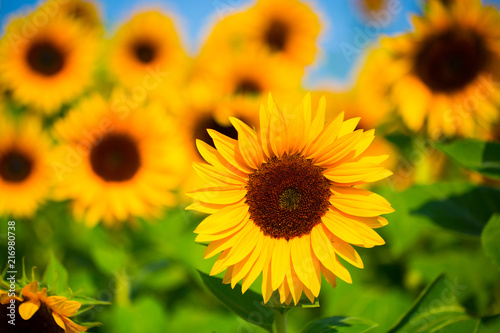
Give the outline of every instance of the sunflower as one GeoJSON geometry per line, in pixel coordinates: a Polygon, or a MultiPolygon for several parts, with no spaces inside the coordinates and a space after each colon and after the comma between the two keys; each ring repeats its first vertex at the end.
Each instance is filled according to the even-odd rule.
{"type": "Polygon", "coordinates": [[[500,69],[500,53],[499,38],[500,16],[498,11],[492,7],[483,7],[479,1],[454,1],[445,6],[438,0],[429,2],[426,14],[422,17],[414,16],[415,31],[395,38],[386,38],[382,40],[382,45],[389,55],[389,61],[381,61],[377,65],[384,72],[378,71],[376,80],[382,76],[390,76],[392,81],[388,87],[390,96],[408,127],[415,132],[426,127],[431,137],[436,138],[443,136],[468,136],[484,138],[490,133],[492,124],[500,118],[497,110],[500,100],[500,91],[495,83],[499,81],[500,69]]]}
{"type": "Polygon", "coordinates": [[[33,214],[48,195],[51,184],[51,170],[50,166],[51,142],[42,130],[40,122],[34,118],[25,118],[15,122],[0,112],[0,193],[0,215],[29,216],[33,214]]]}
{"type": "Polygon", "coordinates": [[[4,37],[0,43],[0,79],[12,93],[14,98],[20,102],[31,106],[47,114],[56,112],[61,105],[70,101],[83,91],[91,83],[96,54],[97,41],[94,34],[87,33],[81,24],[61,15],[56,15],[44,24],[32,29],[28,36],[26,30],[26,22],[36,22],[38,11],[26,17],[15,19],[7,26],[4,37]]]}
{"type": "Polygon", "coordinates": [[[94,95],[83,101],[63,119],[54,126],[62,144],[53,165],[57,178],[56,198],[61,199],[72,199],[73,212],[77,219],[85,221],[90,227],[102,220],[108,226],[136,217],[157,217],[164,206],[175,204],[175,198],[171,191],[178,178],[174,172],[181,163],[184,154],[179,153],[179,145],[175,143],[173,136],[174,129],[171,122],[160,107],[152,104],[148,106],[129,110],[116,107],[113,102],[106,101],[98,95],[94,95]]]}
{"type": "Polygon", "coordinates": [[[244,39],[247,39],[251,46],[257,47],[258,49],[263,48],[272,54],[279,55],[282,60],[285,59],[293,63],[304,66],[313,62],[317,49],[316,41],[321,29],[321,25],[317,16],[313,10],[307,5],[297,0],[259,0],[255,6],[248,10],[248,18],[245,22],[246,30],[244,39]]]}
{"type": "Polygon", "coordinates": [[[163,85],[180,79],[180,68],[183,68],[186,57],[181,45],[173,22],[168,16],[156,11],[148,11],[136,15],[119,29],[111,42],[109,54],[109,67],[111,71],[124,85],[129,87],[142,86],[149,90],[148,85],[152,86],[155,82],[163,85]]]}
{"type": "Polygon", "coordinates": [[[210,273],[214,275],[226,270],[224,281],[233,286],[241,280],[244,293],[262,272],[262,291],[264,302],[269,300],[273,291],[279,290],[281,303],[298,302],[303,291],[312,302],[319,294],[322,274],[333,287],[337,276],[348,283],[352,282],[350,275],[339,260],[339,256],[357,267],[364,267],[360,257],[350,244],[366,247],[385,244],[383,239],[371,229],[386,225],[388,220],[378,215],[393,212],[389,203],[379,195],[355,186],[385,178],[392,173],[378,165],[385,157],[360,157],[373,139],[373,131],[354,130],[359,119],[343,120],[343,113],[325,126],[325,98],[321,100],[315,114],[311,108],[311,97],[307,95],[300,106],[286,113],[279,110],[270,94],[266,109],[263,104],[260,111],[260,132],[256,132],[236,118],[229,119],[238,132],[238,140],[231,139],[215,131],[208,131],[215,144],[215,149],[201,141],[197,142],[199,152],[209,164],[195,163],[194,168],[209,186],[188,194],[197,201],[187,208],[210,214],[196,229],[198,242],[210,242],[204,254],[205,259],[220,253],[210,273]]]}
{"type": "MultiPolygon", "coordinates": [[[[39,289],[38,282],[34,281],[23,287],[21,291],[22,297],[16,296],[11,299],[15,300],[16,308],[20,316],[24,320],[15,322],[17,326],[7,325],[8,332],[9,326],[17,328],[16,332],[34,332],[36,328],[45,332],[57,332],[62,331],[68,333],[78,333],[87,331],[87,327],[75,323],[69,318],[75,315],[81,307],[81,303],[73,300],[69,300],[65,297],[59,296],[47,296],[47,288],[39,289]]],[[[3,311],[10,302],[9,296],[2,298],[0,309],[3,311]]]]}

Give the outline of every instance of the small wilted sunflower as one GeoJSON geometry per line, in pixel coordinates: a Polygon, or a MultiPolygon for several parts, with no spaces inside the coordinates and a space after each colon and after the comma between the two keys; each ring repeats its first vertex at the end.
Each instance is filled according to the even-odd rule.
{"type": "Polygon", "coordinates": [[[33,214],[48,195],[51,184],[51,172],[50,165],[51,143],[48,137],[43,132],[40,122],[34,118],[25,118],[15,122],[0,113],[0,194],[0,215],[29,216],[33,214]]]}
{"type": "Polygon", "coordinates": [[[415,31],[396,38],[384,38],[382,44],[390,57],[388,61],[381,62],[377,65],[384,70],[384,74],[378,72],[377,76],[381,75],[391,76],[390,94],[404,121],[411,130],[417,131],[425,127],[432,137],[447,136],[471,136],[483,138],[490,132],[492,124],[499,119],[497,108],[500,101],[500,90],[495,86],[500,74],[500,55],[499,38],[500,16],[498,10],[492,7],[483,7],[478,0],[468,1],[454,1],[445,6],[441,1],[434,0],[429,2],[426,14],[422,17],[414,17],[415,31]]]}
{"type": "MultiPolygon", "coordinates": [[[[47,296],[47,288],[39,289],[38,282],[34,281],[23,287],[21,291],[22,297],[16,296],[12,298],[15,299],[16,308],[22,320],[17,320],[15,326],[2,323],[2,327],[6,325],[7,332],[10,332],[9,328],[14,328],[13,332],[55,332],[78,333],[87,331],[88,327],[77,324],[69,318],[75,315],[81,307],[81,303],[76,301],[69,300],[65,297],[59,296],[47,296]]],[[[3,312],[10,300],[5,292],[0,295],[0,308],[3,312]]]]}
{"type": "Polygon", "coordinates": [[[47,114],[56,112],[61,105],[70,101],[83,91],[91,82],[96,56],[97,41],[94,34],[89,34],[80,23],[60,15],[51,18],[47,23],[33,29],[30,35],[26,35],[26,25],[30,22],[36,22],[36,12],[26,17],[15,19],[7,26],[4,37],[0,43],[0,79],[12,93],[14,98],[20,102],[31,106],[47,114]]]}
{"type": "Polygon", "coordinates": [[[350,244],[366,247],[385,244],[383,239],[371,229],[386,225],[388,220],[378,215],[393,212],[389,203],[379,195],[355,186],[386,178],[391,172],[378,165],[388,156],[360,157],[374,138],[373,131],[354,130],[359,119],[343,120],[343,113],[325,125],[325,98],[321,100],[315,114],[311,109],[311,99],[308,95],[299,107],[286,113],[280,112],[270,95],[267,107],[262,106],[260,112],[260,129],[258,133],[236,118],[230,118],[238,133],[238,140],[231,139],[215,131],[208,131],[215,144],[215,149],[201,141],[197,142],[199,152],[209,164],[195,163],[194,168],[209,186],[188,194],[198,201],[187,208],[210,214],[196,229],[198,242],[210,242],[204,254],[205,259],[221,253],[209,274],[214,275],[227,269],[224,280],[233,286],[242,280],[242,292],[246,291],[262,272],[262,291],[264,302],[268,301],[273,291],[279,290],[281,303],[298,302],[303,291],[312,302],[320,293],[321,273],[333,287],[337,276],[347,282],[352,283],[350,274],[340,262],[338,256],[357,267],[364,267],[361,258],[350,244]]]}
{"type": "MultiPolygon", "coordinates": [[[[103,30],[99,11],[96,4],[91,1],[77,0],[67,0],[57,5],[61,7],[60,8],[62,14],[75,20],[80,22],[87,28],[98,30],[103,30]]],[[[53,2],[57,0],[55,0],[48,0],[53,2]]]]}
{"type": "Polygon", "coordinates": [[[109,58],[109,67],[113,74],[124,84],[129,87],[140,85],[148,86],[145,78],[153,76],[152,80],[169,81],[175,80],[177,75],[185,60],[185,54],[182,48],[173,22],[168,16],[156,11],[148,11],[136,15],[119,29],[111,42],[109,58]]]}
{"type": "Polygon", "coordinates": [[[61,146],[53,165],[57,178],[56,196],[60,199],[73,199],[72,205],[75,216],[92,226],[102,220],[108,226],[136,217],[157,217],[165,205],[173,205],[176,201],[171,191],[178,179],[173,172],[181,162],[184,154],[175,154],[179,146],[175,144],[170,133],[175,132],[170,121],[161,108],[155,105],[129,110],[115,108],[101,97],[96,94],[83,101],[62,120],[54,126],[61,140],[61,146]]]}
{"type": "Polygon", "coordinates": [[[317,50],[316,41],[320,31],[321,27],[318,17],[309,6],[297,0],[259,0],[257,4],[248,11],[248,17],[246,22],[245,20],[247,38],[249,42],[259,48],[263,48],[272,54],[279,55],[295,64],[302,65],[310,64],[314,59],[317,50]]]}

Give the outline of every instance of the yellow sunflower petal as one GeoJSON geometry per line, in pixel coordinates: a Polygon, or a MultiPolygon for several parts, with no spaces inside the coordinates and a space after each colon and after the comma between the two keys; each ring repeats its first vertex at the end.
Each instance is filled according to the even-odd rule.
{"type": "Polygon", "coordinates": [[[286,259],[290,257],[290,247],[289,243],[286,239],[283,238],[276,240],[276,241],[272,257],[272,289],[275,290],[282,283],[285,278],[285,275],[289,268],[290,261],[286,259]]]}
{"type": "Polygon", "coordinates": [[[334,182],[341,183],[350,183],[359,182],[374,176],[381,173],[384,169],[382,166],[370,163],[356,162],[351,163],[344,163],[332,168],[325,171],[324,174],[326,178],[334,182]]]}
{"type": "Polygon", "coordinates": [[[366,217],[371,217],[389,213],[394,211],[388,201],[379,195],[367,190],[350,187],[343,188],[341,187],[337,187],[331,191],[333,194],[330,198],[330,203],[336,208],[345,213],[357,216],[366,217]]]}
{"type": "Polygon", "coordinates": [[[28,320],[36,313],[40,306],[40,301],[37,299],[33,300],[30,300],[26,301],[19,305],[19,309],[18,310],[20,315],[24,320],[28,320]]]}
{"type": "Polygon", "coordinates": [[[258,142],[257,134],[250,128],[248,126],[238,119],[233,117],[228,118],[238,133],[238,142],[237,146],[238,150],[237,158],[240,157],[250,169],[257,169],[262,164],[263,160],[263,153],[258,142]]]}
{"type": "Polygon", "coordinates": [[[187,195],[196,200],[216,204],[232,204],[237,202],[244,198],[246,194],[241,185],[229,185],[225,186],[213,187],[201,189],[187,193],[187,195]]]}
{"type": "Polygon", "coordinates": [[[248,206],[243,203],[234,205],[228,206],[205,218],[197,227],[194,232],[200,234],[215,234],[226,230],[246,221],[248,218],[248,206]]]}

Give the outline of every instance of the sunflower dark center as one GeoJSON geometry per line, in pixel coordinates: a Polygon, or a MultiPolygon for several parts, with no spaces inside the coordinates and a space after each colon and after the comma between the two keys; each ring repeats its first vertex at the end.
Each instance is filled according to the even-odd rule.
{"type": "Polygon", "coordinates": [[[325,177],[321,168],[299,155],[284,155],[279,158],[275,157],[262,165],[259,169],[249,176],[247,187],[246,202],[249,207],[250,216],[253,221],[265,234],[275,238],[283,238],[288,239],[309,234],[314,226],[321,223],[321,217],[328,211],[330,194],[330,183],[325,177]]]}
{"type": "Polygon", "coordinates": [[[0,305],[0,332],[5,333],[15,333],[19,332],[28,333],[38,333],[42,332],[47,333],[64,333],[65,331],[59,327],[53,318],[51,311],[45,303],[41,302],[39,309],[37,310],[29,320],[22,320],[18,311],[19,305],[23,303],[16,300],[15,303],[15,325],[9,324],[8,321],[12,319],[6,315],[10,314],[9,303],[0,305]]]}
{"type": "Polygon", "coordinates": [[[252,79],[245,78],[240,81],[237,85],[235,90],[235,94],[250,95],[259,95],[262,91],[262,89],[259,84],[252,79]]]}
{"type": "Polygon", "coordinates": [[[237,132],[235,128],[229,124],[230,125],[225,125],[221,124],[215,120],[209,113],[206,117],[202,117],[196,124],[194,128],[193,134],[195,139],[199,139],[209,144],[213,147],[215,147],[212,139],[208,133],[206,129],[212,129],[233,139],[237,139],[237,132]]]}
{"type": "Polygon", "coordinates": [[[155,45],[151,42],[147,41],[140,41],[135,43],[132,47],[132,51],[135,56],[138,60],[144,64],[148,64],[154,61],[155,58],[157,54],[157,50],[155,45]]]}
{"type": "Polygon", "coordinates": [[[41,41],[33,44],[28,50],[26,57],[28,63],[31,68],[35,71],[42,75],[47,76],[52,76],[58,73],[62,70],[65,63],[65,56],[62,50],[61,50],[55,45],[49,41],[41,41]]]}
{"type": "Polygon", "coordinates": [[[434,37],[422,43],[421,49],[416,58],[416,73],[420,78],[431,90],[436,92],[451,93],[462,89],[474,80],[481,72],[485,68],[487,61],[487,51],[481,39],[476,34],[455,29],[434,37]]]}
{"type": "Polygon", "coordinates": [[[108,134],[90,150],[90,160],[91,166],[94,172],[105,181],[114,181],[119,182],[131,179],[137,172],[141,165],[141,159],[137,144],[133,139],[126,135],[120,134],[108,134]]]}
{"type": "Polygon", "coordinates": [[[0,156],[0,176],[4,181],[16,183],[22,182],[28,178],[32,171],[33,166],[33,162],[31,158],[20,152],[13,150],[7,152],[0,156]]]}
{"type": "Polygon", "coordinates": [[[288,25],[281,21],[277,20],[272,20],[264,34],[264,39],[266,44],[267,44],[271,51],[283,51],[286,47],[287,42],[289,33],[289,29],[288,25]]]}

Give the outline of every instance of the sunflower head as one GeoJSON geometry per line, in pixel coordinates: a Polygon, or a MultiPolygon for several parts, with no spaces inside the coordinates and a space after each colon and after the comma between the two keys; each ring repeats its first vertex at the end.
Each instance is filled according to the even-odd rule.
{"type": "Polygon", "coordinates": [[[383,44],[391,60],[377,63],[391,78],[388,84],[392,100],[400,112],[403,119],[410,129],[417,131],[426,126],[431,137],[446,136],[469,136],[486,138],[490,132],[492,124],[498,121],[499,116],[495,109],[498,102],[496,97],[498,93],[494,83],[498,80],[498,66],[500,55],[497,45],[500,16],[499,11],[491,7],[483,7],[479,1],[453,1],[448,4],[434,0],[429,3],[423,16],[414,16],[415,31],[399,37],[383,39],[383,44]]]}
{"type": "Polygon", "coordinates": [[[248,39],[251,45],[267,50],[269,53],[279,55],[293,63],[300,65],[306,65],[313,61],[316,51],[316,40],[320,31],[320,23],[318,17],[309,6],[299,1],[271,0],[273,1],[258,1],[256,5],[249,10],[248,27],[248,39]]]}
{"type": "Polygon", "coordinates": [[[47,197],[51,183],[50,161],[52,152],[51,142],[42,129],[40,121],[35,118],[26,118],[16,121],[5,115],[0,114],[0,149],[0,192],[9,194],[0,197],[0,215],[29,216],[33,214],[39,206],[47,197]]]}
{"type": "Polygon", "coordinates": [[[154,73],[160,73],[153,77],[162,81],[171,81],[175,79],[185,59],[185,54],[182,48],[172,19],[159,11],[148,11],[137,14],[119,28],[111,42],[109,56],[109,66],[114,75],[125,85],[131,87],[138,85],[147,85],[145,77],[154,73]]]}
{"type": "Polygon", "coordinates": [[[311,109],[311,99],[308,94],[297,108],[281,112],[270,95],[266,108],[262,106],[260,112],[260,131],[256,132],[236,118],[229,118],[238,133],[237,141],[209,129],[215,148],[201,141],[197,142],[199,152],[209,164],[195,163],[194,168],[207,183],[208,187],[189,193],[197,201],[187,208],[211,214],[194,230],[198,235],[195,241],[210,242],[205,252],[205,258],[220,254],[211,272],[212,276],[226,270],[224,281],[233,285],[242,280],[244,293],[262,272],[262,290],[264,301],[268,301],[273,291],[279,290],[281,303],[298,302],[303,291],[312,302],[319,294],[322,274],[335,287],[337,276],[350,283],[350,275],[338,259],[338,255],[357,267],[363,267],[362,261],[351,245],[370,247],[385,243],[372,229],[387,224],[386,220],[378,215],[393,212],[388,202],[374,193],[357,187],[389,176],[392,173],[379,165],[387,156],[362,156],[374,138],[373,131],[354,130],[359,119],[343,120],[343,113],[325,125],[325,98],[321,99],[316,113],[311,109]]]}
{"type": "Polygon", "coordinates": [[[128,220],[132,221],[132,217],[153,217],[161,214],[162,208],[175,202],[175,198],[171,191],[177,182],[176,171],[182,163],[183,155],[174,140],[172,123],[158,104],[153,104],[135,109],[125,109],[117,107],[113,101],[107,101],[98,95],[94,95],[83,101],[63,119],[55,127],[61,141],[56,160],[53,165],[57,178],[56,197],[73,200],[73,210],[77,218],[85,221],[91,226],[102,220],[107,226],[128,220]]]}
{"type": "Polygon", "coordinates": [[[97,41],[95,34],[88,34],[81,24],[62,15],[57,15],[46,23],[35,29],[28,35],[25,30],[27,22],[34,22],[37,14],[44,9],[42,8],[25,18],[19,18],[12,20],[6,29],[5,36],[0,43],[0,79],[11,92],[14,98],[23,104],[27,104],[46,113],[55,113],[61,105],[68,102],[82,92],[91,82],[96,57],[97,41]]]}

